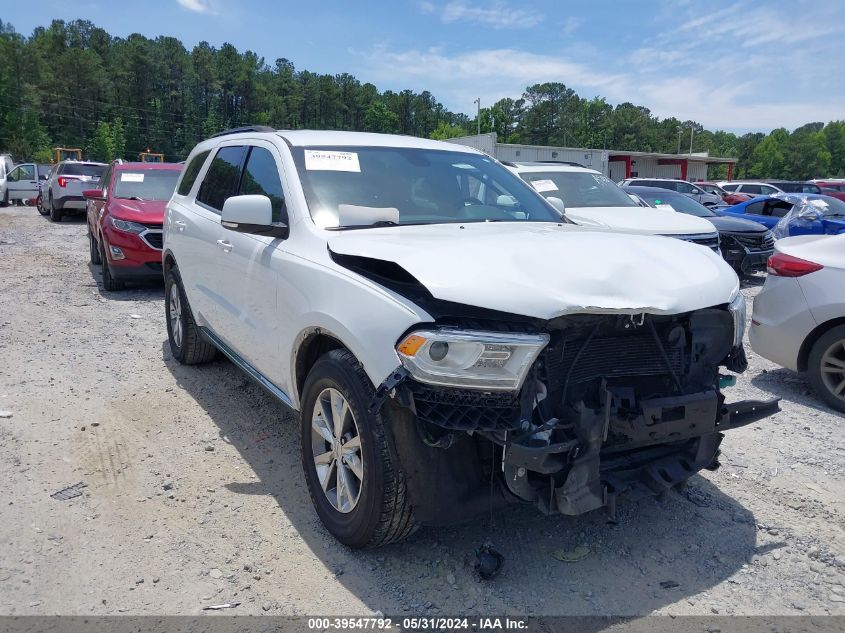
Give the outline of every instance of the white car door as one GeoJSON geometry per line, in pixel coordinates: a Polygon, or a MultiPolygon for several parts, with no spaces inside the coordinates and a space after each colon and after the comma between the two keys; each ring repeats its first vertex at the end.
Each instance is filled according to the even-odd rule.
{"type": "MultiPolygon", "coordinates": [[[[268,236],[236,232],[223,229],[223,237],[232,247],[221,256],[224,263],[221,270],[226,303],[234,308],[226,312],[226,332],[232,336],[232,346],[243,358],[280,388],[286,389],[287,372],[282,371],[282,363],[279,354],[281,336],[280,331],[287,319],[278,310],[279,273],[284,269],[287,256],[285,239],[268,236]]],[[[274,223],[288,224],[285,193],[278,149],[270,142],[256,140],[250,141],[240,183],[239,195],[267,195],[272,203],[274,223]]]]}
{"type": "Polygon", "coordinates": [[[187,279],[183,278],[194,315],[202,325],[210,327],[215,334],[231,346],[236,340],[228,327],[237,308],[229,299],[225,279],[232,277],[227,274],[226,267],[232,265],[228,255],[231,250],[230,231],[225,231],[220,222],[220,216],[225,199],[235,194],[246,149],[242,143],[223,145],[217,149],[205,173],[197,191],[195,200],[185,206],[179,218],[173,218],[174,223],[183,222],[175,229],[181,233],[182,252],[191,262],[187,279]]]}
{"type": "Polygon", "coordinates": [[[9,174],[7,179],[8,197],[11,200],[25,200],[37,197],[37,172],[35,164],[29,163],[17,165],[9,174]]]}

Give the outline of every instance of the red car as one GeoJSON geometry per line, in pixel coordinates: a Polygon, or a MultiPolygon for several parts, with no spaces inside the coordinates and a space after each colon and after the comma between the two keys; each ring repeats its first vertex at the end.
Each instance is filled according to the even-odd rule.
{"type": "Polygon", "coordinates": [[[695,182],[696,185],[709,193],[721,196],[722,200],[727,204],[732,205],[741,203],[751,199],[751,195],[726,191],[716,184],[711,182],[695,182]]]}
{"type": "Polygon", "coordinates": [[[811,181],[821,188],[823,194],[845,201],[845,180],[830,180],[826,181],[818,180],[811,181]]]}
{"type": "Polygon", "coordinates": [[[162,229],[165,206],[174,190],[183,165],[170,163],[149,163],[114,161],[101,176],[98,189],[84,190],[83,195],[87,202],[87,221],[91,264],[102,265],[103,286],[107,291],[122,290],[128,280],[162,279],[162,229]]]}

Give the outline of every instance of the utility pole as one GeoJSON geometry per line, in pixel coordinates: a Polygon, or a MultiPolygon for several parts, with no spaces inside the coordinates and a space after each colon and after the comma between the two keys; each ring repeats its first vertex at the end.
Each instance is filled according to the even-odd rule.
{"type": "Polygon", "coordinates": [[[473,101],[477,106],[477,134],[479,137],[481,133],[480,130],[480,97],[473,101]]]}
{"type": "Polygon", "coordinates": [[[691,127],[690,132],[690,147],[689,154],[692,155],[693,149],[693,141],[694,127],[691,127]]]}

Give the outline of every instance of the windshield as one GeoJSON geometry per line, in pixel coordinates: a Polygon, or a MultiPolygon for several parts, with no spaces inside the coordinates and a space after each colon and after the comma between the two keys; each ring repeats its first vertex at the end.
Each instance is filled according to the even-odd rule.
{"type": "Polygon", "coordinates": [[[326,228],[366,227],[382,224],[427,224],[482,221],[518,221],[563,222],[561,216],[508,170],[486,156],[468,153],[414,148],[357,147],[293,148],[292,152],[298,169],[311,215],[318,227],[326,228]]]}
{"type": "Polygon", "coordinates": [[[522,178],[530,184],[545,197],[557,197],[563,200],[566,207],[576,208],[591,207],[639,207],[620,187],[601,174],[586,172],[530,172],[521,174],[522,178]]]}
{"type": "Polygon", "coordinates": [[[130,171],[120,171],[116,173],[113,196],[116,198],[148,200],[169,200],[174,191],[180,173],[179,169],[170,169],[146,170],[141,169],[130,171]]]}
{"type": "Polygon", "coordinates": [[[647,202],[651,206],[657,208],[665,208],[670,207],[676,211],[687,214],[699,217],[714,217],[717,215],[701,204],[687,196],[668,191],[664,193],[656,189],[652,191],[637,192],[637,194],[647,202]]]}
{"type": "Polygon", "coordinates": [[[77,176],[85,176],[99,178],[103,173],[105,171],[106,165],[75,163],[66,163],[61,166],[59,173],[62,175],[77,176]]]}

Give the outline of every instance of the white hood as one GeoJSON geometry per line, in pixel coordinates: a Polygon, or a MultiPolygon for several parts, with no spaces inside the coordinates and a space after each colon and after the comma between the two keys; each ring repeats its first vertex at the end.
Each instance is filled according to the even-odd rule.
{"type": "Polygon", "coordinates": [[[713,225],[705,219],[671,210],[637,207],[566,207],[566,217],[578,224],[586,226],[600,226],[615,231],[652,235],[674,235],[711,234],[717,232],[713,225]]]}
{"type": "Polygon", "coordinates": [[[738,287],[738,279],[730,267],[710,249],[671,238],[639,236],[558,224],[509,222],[453,224],[374,228],[333,232],[327,240],[331,252],[395,262],[416,278],[438,299],[547,320],[568,313],[636,313],[673,314],[728,303],[738,287]]]}

